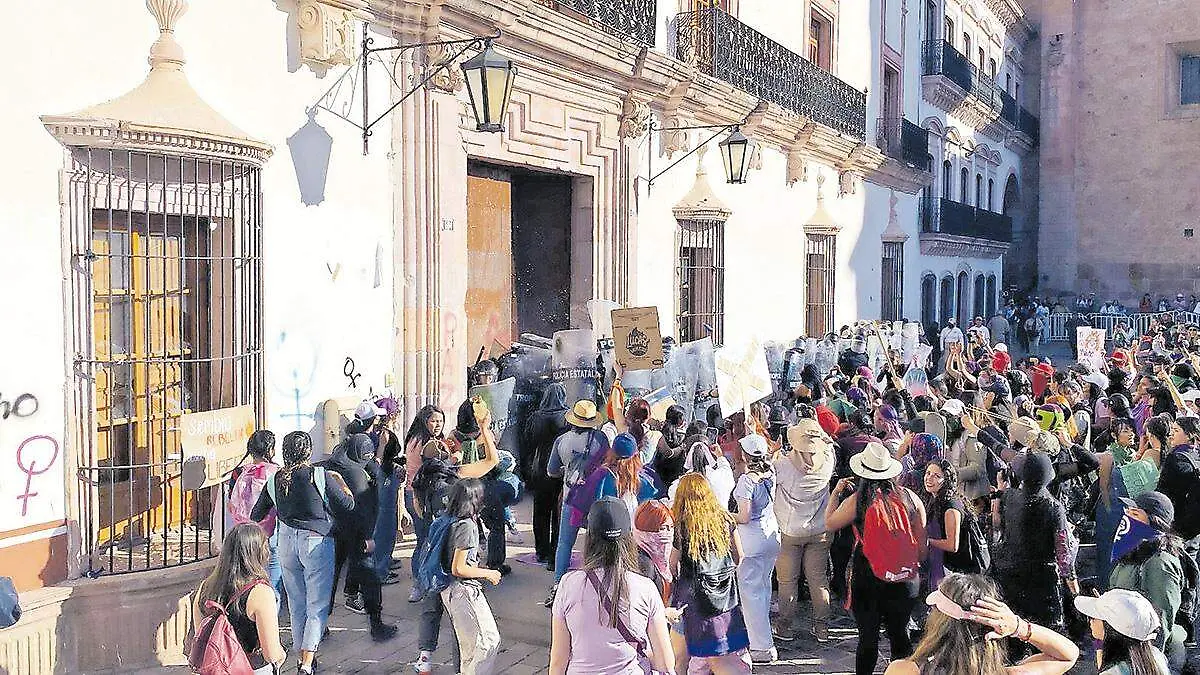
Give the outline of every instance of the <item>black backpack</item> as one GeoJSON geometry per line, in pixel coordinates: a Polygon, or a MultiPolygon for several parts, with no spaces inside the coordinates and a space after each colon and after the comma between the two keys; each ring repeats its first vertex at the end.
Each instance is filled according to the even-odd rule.
{"type": "Polygon", "coordinates": [[[431,519],[445,511],[447,507],[449,487],[458,479],[457,469],[454,465],[444,460],[436,458],[427,458],[422,463],[413,480],[413,486],[414,496],[419,502],[424,518],[431,519]]]}
{"type": "Polygon", "coordinates": [[[1200,535],[1200,462],[1189,453],[1174,453],[1181,455],[1191,466],[1191,472],[1186,477],[1185,489],[1181,491],[1184,497],[1176,506],[1176,513],[1174,523],[1174,529],[1177,534],[1186,541],[1200,535]]]}
{"type": "Polygon", "coordinates": [[[987,572],[991,565],[990,549],[976,516],[968,512],[964,514],[960,527],[959,546],[957,552],[945,552],[943,556],[944,565],[947,570],[967,574],[983,574],[987,572]]]}

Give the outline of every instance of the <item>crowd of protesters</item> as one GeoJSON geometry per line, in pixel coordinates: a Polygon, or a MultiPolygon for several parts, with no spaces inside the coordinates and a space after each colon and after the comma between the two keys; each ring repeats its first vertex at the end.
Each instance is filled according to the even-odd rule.
{"type": "Polygon", "coordinates": [[[382,586],[402,579],[391,551],[402,522],[410,518],[418,547],[409,567],[411,612],[419,626],[415,672],[431,673],[443,617],[448,617],[457,637],[453,660],[464,675],[494,673],[502,638],[484,592],[511,572],[506,551],[513,506],[527,487],[533,495],[533,553],[550,574],[551,673],[750,673],[802,637],[824,643],[849,616],[857,632],[856,673],[876,672],[882,636],[890,644],[888,673],[1063,673],[1073,667],[1087,644],[1101,672],[1158,675],[1187,672],[1194,627],[1200,537],[1200,328],[1164,319],[1096,363],[1057,367],[1046,357],[1016,358],[1007,351],[1010,322],[974,320],[964,331],[951,322],[930,339],[931,358],[907,363],[893,350],[874,371],[863,356],[871,339],[883,339],[874,323],[847,327],[835,338],[842,352],[826,373],[808,363],[778,396],[690,422],[678,405],[657,420],[647,400],[625,394],[618,369],[595,397],[571,401],[562,385],[551,384],[522,426],[515,454],[498,446],[486,405],[474,398],[456,408],[452,428],[438,407],[420,409],[403,435],[397,429],[399,405],[391,398],[365,401],[330,459],[313,465],[308,434],[292,431],[281,442],[281,465],[275,465],[274,436],[264,430],[252,436],[246,462],[232,478],[227,511],[232,523],[218,565],[197,594],[196,613],[223,607],[253,667],[266,674],[285,657],[278,633],[279,603],[285,600],[299,672],[313,672],[341,576],[345,609],[366,615],[372,638],[387,641],[397,629],[381,619],[382,586]],[[1094,545],[1094,561],[1079,556],[1084,543],[1094,545]],[[571,558],[582,538],[582,559],[571,558]]]}

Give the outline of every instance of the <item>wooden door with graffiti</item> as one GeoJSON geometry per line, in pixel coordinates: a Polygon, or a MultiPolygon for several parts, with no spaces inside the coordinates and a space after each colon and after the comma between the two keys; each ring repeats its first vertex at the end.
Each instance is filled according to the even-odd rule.
{"type": "Polygon", "coordinates": [[[469,363],[473,363],[482,348],[487,356],[497,342],[506,348],[515,337],[515,308],[513,283],[512,220],[512,183],[506,179],[468,175],[467,268],[468,281],[465,306],[467,322],[467,346],[469,363]]]}
{"type": "Polygon", "coordinates": [[[197,493],[180,490],[179,418],[190,408],[200,366],[191,356],[208,342],[207,332],[194,330],[198,319],[194,286],[199,278],[207,278],[207,240],[195,220],[137,214],[97,212],[91,249],[96,256],[92,267],[96,405],[96,440],[94,462],[98,468],[98,542],[130,550],[143,546],[145,556],[163,556],[163,564],[175,542],[152,546],[148,538],[193,517],[197,493]]]}

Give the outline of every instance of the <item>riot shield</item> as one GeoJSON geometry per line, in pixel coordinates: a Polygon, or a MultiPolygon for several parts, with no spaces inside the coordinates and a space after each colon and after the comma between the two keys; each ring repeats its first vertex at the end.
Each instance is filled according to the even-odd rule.
{"type": "Polygon", "coordinates": [[[583,399],[597,401],[602,389],[601,374],[597,366],[599,354],[593,332],[588,329],[575,329],[555,332],[554,337],[554,345],[552,350],[550,380],[564,385],[569,405],[583,399]]]}
{"type": "Polygon", "coordinates": [[[519,456],[519,440],[518,407],[514,397],[517,379],[512,376],[494,383],[472,387],[468,393],[469,397],[481,397],[491,413],[492,421],[490,426],[500,448],[519,456]]]}
{"type": "Polygon", "coordinates": [[[774,399],[780,399],[785,395],[783,379],[785,368],[785,353],[786,349],[783,344],[768,340],[763,346],[767,367],[770,377],[774,399]]]}
{"type": "Polygon", "coordinates": [[[683,343],[674,351],[673,358],[681,354],[686,354],[688,358],[686,365],[695,375],[695,385],[693,399],[692,419],[707,421],[707,412],[710,407],[718,404],[715,351],[711,336],[699,340],[683,343]]]}
{"type": "Polygon", "coordinates": [[[593,299],[587,302],[587,306],[591,324],[591,328],[600,357],[604,381],[611,381],[609,376],[613,371],[615,356],[611,315],[611,310],[622,308],[621,304],[609,300],[593,299]]]}

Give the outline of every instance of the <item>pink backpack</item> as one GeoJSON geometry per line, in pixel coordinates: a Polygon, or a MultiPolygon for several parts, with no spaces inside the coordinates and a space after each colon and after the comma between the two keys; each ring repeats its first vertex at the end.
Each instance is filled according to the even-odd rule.
{"type": "MultiPolygon", "coordinates": [[[[238,476],[230,491],[227,503],[228,512],[232,522],[228,523],[228,527],[252,522],[250,515],[260,495],[268,481],[277,473],[279,466],[269,463],[261,463],[245,467],[238,476]]],[[[273,535],[276,519],[275,509],[260,523],[268,536],[273,535]]]]}
{"type": "Polygon", "coordinates": [[[255,586],[266,582],[259,580],[246,585],[233,595],[224,607],[211,600],[206,601],[202,611],[212,611],[199,622],[188,655],[188,662],[194,674],[201,675],[252,675],[253,669],[232,625],[228,619],[228,611],[232,607],[255,586]]]}

